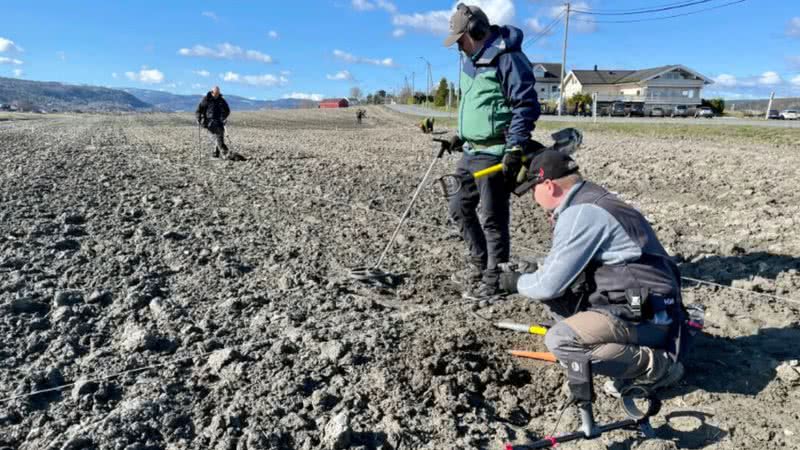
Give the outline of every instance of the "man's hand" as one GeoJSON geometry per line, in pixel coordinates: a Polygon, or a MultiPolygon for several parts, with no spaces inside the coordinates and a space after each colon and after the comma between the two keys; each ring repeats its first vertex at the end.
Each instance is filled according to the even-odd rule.
{"type": "Polygon", "coordinates": [[[518,293],[517,283],[522,274],[522,273],[513,271],[515,272],[501,272],[499,275],[499,288],[504,291],[510,294],[518,293]]]}
{"type": "Polygon", "coordinates": [[[502,170],[507,183],[510,189],[512,189],[516,186],[518,177],[523,165],[523,152],[521,146],[515,146],[507,150],[502,160],[502,170]]]}

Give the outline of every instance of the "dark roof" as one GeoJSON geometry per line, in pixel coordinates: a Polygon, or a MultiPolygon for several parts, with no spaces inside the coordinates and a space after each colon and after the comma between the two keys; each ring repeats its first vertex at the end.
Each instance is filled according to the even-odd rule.
{"type": "Polygon", "coordinates": [[[573,70],[573,72],[581,84],[612,84],[635,83],[648,79],[663,72],[682,67],[678,65],[666,65],[657,67],[638,70],[573,70]]]}
{"type": "Polygon", "coordinates": [[[328,98],[320,101],[320,103],[338,103],[344,100],[345,101],[347,101],[347,99],[343,98],[328,98]]]}
{"type": "Polygon", "coordinates": [[[636,72],[631,70],[573,70],[572,72],[581,84],[616,84],[622,79],[636,72]]]}
{"type": "Polygon", "coordinates": [[[533,62],[531,67],[535,67],[538,65],[542,65],[545,70],[545,74],[544,79],[552,79],[559,80],[561,72],[561,64],[557,63],[553,63],[533,62]]]}

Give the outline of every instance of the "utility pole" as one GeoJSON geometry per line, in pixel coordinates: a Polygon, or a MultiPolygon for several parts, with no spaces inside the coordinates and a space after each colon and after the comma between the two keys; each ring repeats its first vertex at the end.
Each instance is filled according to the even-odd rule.
{"type": "Polygon", "coordinates": [[[560,88],[558,106],[558,115],[561,116],[562,114],[562,110],[564,93],[564,89],[565,73],[567,53],[568,35],[569,20],[570,14],[570,3],[566,3],[566,16],[565,27],[564,40],[562,52],[562,62],[561,73],[560,88]]]}
{"type": "Polygon", "coordinates": [[[773,91],[770,96],[767,109],[765,116],[765,120],[768,120],[769,118],[769,112],[772,108],[773,100],[774,100],[775,92],[773,91]]]}
{"type": "Polygon", "coordinates": [[[412,70],[412,97],[414,98],[414,102],[412,103],[416,104],[415,91],[415,74],[412,70]]]}
{"type": "Polygon", "coordinates": [[[593,122],[596,123],[597,121],[597,94],[596,92],[592,94],[592,112],[593,122]]]}

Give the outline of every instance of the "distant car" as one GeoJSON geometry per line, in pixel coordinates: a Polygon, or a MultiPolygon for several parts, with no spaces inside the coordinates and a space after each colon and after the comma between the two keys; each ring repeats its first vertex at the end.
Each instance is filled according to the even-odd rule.
{"type": "Polygon", "coordinates": [[[603,114],[601,115],[624,117],[626,113],[625,103],[617,101],[611,104],[603,109],[603,114]]]}
{"type": "Polygon", "coordinates": [[[785,110],[780,113],[780,118],[786,120],[796,120],[800,119],[800,111],[796,110],[785,110]]]}
{"type": "Polygon", "coordinates": [[[645,113],[644,112],[644,105],[640,103],[632,103],[628,109],[627,107],[627,116],[629,117],[633,116],[644,117],[645,113]]]}
{"type": "Polygon", "coordinates": [[[700,107],[696,109],[694,116],[696,118],[713,118],[714,114],[713,110],[709,107],[700,107]]]}
{"type": "Polygon", "coordinates": [[[768,119],[774,119],[776,120],[781,119],[781,116],[778,110],[769,110],[768,115],[768,119]]]}
{"type": "Polygon", "coordinates": [[[675,105],[670,114],[670,117],[684,117],[684,118],[688,116],[688,107],[685,105],[675,105]]]}
{"type": "Polygon", "coordinates": [[[663,109],[659,107],[655,107],[650,110],[650,117],[664,117],[665,113],[663,109]]]}

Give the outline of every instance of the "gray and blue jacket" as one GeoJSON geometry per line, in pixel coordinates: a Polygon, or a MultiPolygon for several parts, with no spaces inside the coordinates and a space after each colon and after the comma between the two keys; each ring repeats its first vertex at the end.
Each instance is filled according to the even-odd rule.
{"type": "Polygon", "coordinates": [[[651,319],[656,315],[662,318],[665,311],[672,318],[681,306],[679,270],[660,243],[650,225],[640,212],[605,189],[591,182],[580,182],[569,190],[564,201],[555,211],[556,222],[551,250],[537,272],[523,275],[518,280],[517,289],[522,294],[535,300],[549,300],[562,296],[583,273],[586,279],[585,284],[588,289],[587,308],[604,311],[627,320],[651,319]],[[637,312],[635,297],[659,299],[657,303],[649,303],[654,310],[637,312]]]}
{"type": "Polygon", "coordinates": [[[466,142],[465,151],[470,154],[483,153],[500,156],[509,148],[523,145],[530,140],[535,121],[539,118],[540,110],[531,63],[521,49],[523,34],[521,30],[512,26],[492,26],[484,48],[471,57],[464,58],[460,87],[462,96],[459,108],[459,135],[466,142]]]}

